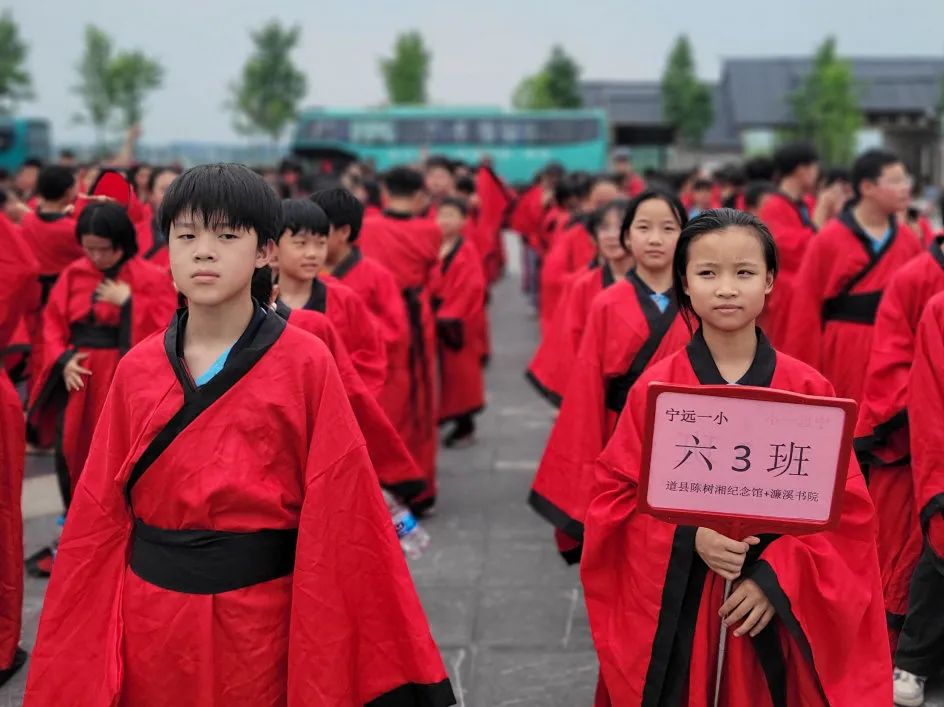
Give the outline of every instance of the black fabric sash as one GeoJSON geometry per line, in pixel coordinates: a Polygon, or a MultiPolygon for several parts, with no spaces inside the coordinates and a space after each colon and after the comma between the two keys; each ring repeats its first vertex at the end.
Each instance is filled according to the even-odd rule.
{"type": "Polygon", "coordinates": [[[440,682],[431,684],[409,683],[404,684],[366,703],[364,707],[448,707],[457,703],[449,679],[447,678],[440,682]]]}
{"type": "Polygon", "coordinates": [[[70,335],[69,340],[72,346],[77,348],[100,349],[118,349],[120,341],[119,327],[81,322],[73,322],[70,326],[70,335]]]}
{"type": "Polygon", "coordinates": [[[41,290],[41,303],[44,307],[48,302],[49,295],[59,276],[58,274],[40,274],[38,278],[41,290]]]}
{"type": "Polygon", "coordinates": [[[882,296],[882,291],[872,291],[867,293],[841,294],[825,301],[822,310],[822,322],[833,321],[840,321],[864,324],[874,324],[877,312],[882,296]]]}
{"type": "Polygon", "coordinates": [[[427,380],[429,369],[429,363],[427,359],[423,321],[423,302],[422,297],[423,287],[405,288],[402,293],[406,306],[410,331],[409,363],[410,367],[410,392],[413,405],[414,419],[423,421],[429,412],[429,402],[423,394],[423,406],[418,404],[417,397],[421,383],[427,380]]]}
{"type": "Polygon", "coordinates": [[[341,279],[349,273],[364,258],[358,246],[352,246],[350,253],[333,269],[332,274],[335,278],[341,279]]]}
{"type": "Polygon", "coordinates": [[[289,575],[294,569],[297,529],[269,529],[250,532],[231,532],[212,530],[167,530],[150,526],[136,519],[133,531],[130,567],[137,576],[149,583],[167,590],[190,594],[216,594],[243,588],[289,575]]]}
{"type": "Polygon", "coordinates": [[[628,279],[634,285],[636,297],[649,325],[650,331],[649,336],[637,353],[626,373],[608,380],[606,384],[605,403],[609,410],[620,413],[625,406],[629,391],[650,363],[675,319],[678,309],[674,297],[670,297],[670,303],[663,313],[651,298],[653,292],[638,276],[634,271],[630,271],[628,279]]]}

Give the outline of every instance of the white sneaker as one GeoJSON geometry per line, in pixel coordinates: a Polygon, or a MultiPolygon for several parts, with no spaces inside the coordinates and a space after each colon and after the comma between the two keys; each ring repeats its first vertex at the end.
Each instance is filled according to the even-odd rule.
{"type": "Polygon", "coordinates": [[[924,703],[924,697],[926,678],[918,676],[901,669],[895,668],[893,674],[894,696],[894,704],[900,707],[921,707],[924,703]]]}

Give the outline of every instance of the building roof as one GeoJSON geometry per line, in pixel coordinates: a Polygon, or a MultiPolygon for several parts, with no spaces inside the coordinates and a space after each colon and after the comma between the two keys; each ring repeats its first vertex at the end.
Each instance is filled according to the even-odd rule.
{"type": "MultiPolygon", "coordinates": [[[[813,65],[811,58],[737,58],[724,61],[720,83],[712,87],[715,121],[704,139],[707,146],[738,146],[740,130],[753,127],[778,128],[794,124],[790,97],[801,85],[813,65]]],[[[941,98],[942,81],[944,77],[944,58],[850,58],[853,74],[859,89],[861,106],[867,115],[902,114],[933,117],[941,98]]],[[[659,82],[588,81],[582,84],[585,106],[603,108],[612,122],[617,124],[658,125],[665,123],[659,82]]]]}

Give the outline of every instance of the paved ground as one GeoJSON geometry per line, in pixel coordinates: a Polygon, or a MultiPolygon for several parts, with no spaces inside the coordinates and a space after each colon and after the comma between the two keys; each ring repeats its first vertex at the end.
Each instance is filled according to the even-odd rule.
{"type": "MultiPolygon", "coordinates": [[[[466,450],[441,454],[441,499],[436,516],[425,523],[434,541],[429,553],[412,564],[413,575],[445,658],[461,707],[578,707],[591,704],[597,669],[576,570],[564,566],[554,550],[548,526],[525,505],[527,491],[552,419],[551,409],[534,395],[521,375],[538,333],[536,323],[518,290],[517,277],[506,279],[495,292],[493,311],[494,355],[488,378],[488,408],[480,419],[479,445],[466,450]]],[[[47,460],[30,459],[25,495],[27,553],[46,543],[53,533],[58,497],[47,460]]],[[[23,647],[31,648],[46,582],[27,578],[23,647]]],[[[0,692],[0,707],[20,706],[25,671],[0,692]]],[[[944,691],[926,704],[944,707],[944,691]]]]}

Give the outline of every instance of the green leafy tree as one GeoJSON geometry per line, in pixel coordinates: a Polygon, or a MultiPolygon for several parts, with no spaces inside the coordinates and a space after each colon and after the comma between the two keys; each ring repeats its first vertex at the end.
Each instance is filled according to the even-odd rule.
{"type": "Polygon", "coordinates": [[[85,48],[77,68],[79,75],[79,83],[74,89],[81,99],[84,111],[77,118],[92,125],[96,132],[97,143],[100,149],[104,146],[106,129],[113,112],[114,106],[111,84],[111,68],[113,45],[109,36],[93,25],[88,25],[85,30],[85,48]]]}
{"type": "Polygon", "coordinates": [[[560,108],[576,108],[582,105],[579,85],[581,70],[578,64],[559,46],[553,46],[550,56],[538,72],[522,79],[513,93],[512,103],[515,108],[527,110],[538,110],[560,108]]]}
{"type": "Polygon", "coordinates": [[[274,142],[278,141],[286,128],[296,118],[300,104],[307,91],[307,79],[303,72],[295,66],[290,55],[300,40],[300,26],[283,27],[277,20],[273,20],[257,31],[251,33],[254,49],[244,66],[240,78],[231,87],[231,108],[235,115],[235,129],[244,134],[264,134],[274,142]]]}
{"type": "Polygon", "coordinates": [[[128,128],[141,122],[144,100],[147,95],[161,86],[163,78],[163,69],[159,62],[146,56],[139,51],[121,52],[113,58],[109,67],[108,86],[113,105],[120,113],[122,128],[128,128]]]}
{"type": "Polygon", "coordinates": [[[697,78],[693,54],[690,42],[687,36],[682,35],[676,41],[668,57],[661,83],[664,117],[674,127],[681,143],[693,146],[700,145],[713,120],[713,111],[710,89],[697,78]]]}
{"type": "Polygon", "coordinates": [[[789,97],[797,124],[794,137],[809,140],[816,146],[824,163],[831,165],[847,164],[854,157],[857,131],[863,124],[864,120],[851,64],[837,56],[835,38],[829,37],[824,41],[815,54],[811,71],[799,89],[789,97]]]}
{"type": "Polygon", "coordinates": [[[5,11],[0,17],[0,114],[7,115],[12,114],[18,102],[29,99],[33,97],[31,77],[25,67],[25,63],[28,53],[28,46],[20,39],[18,27],[9,11],[5,11]]]}
{"type": "Polygon", "coordinates": [[[425,46],[422,36],[419,32],[413,31],[399,35],[396,40],[392,56],[380,59],[380,68],[386,87],[389,103],[394,104],[425,104],[427,100],[427,91],[426,86],[430,73],[431,54],[425,46]]]}

